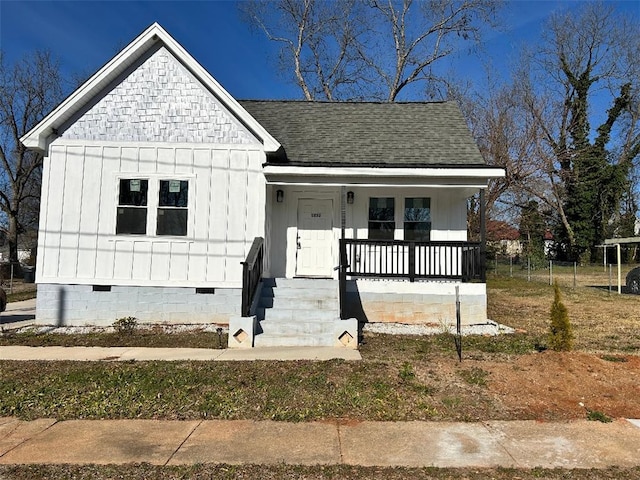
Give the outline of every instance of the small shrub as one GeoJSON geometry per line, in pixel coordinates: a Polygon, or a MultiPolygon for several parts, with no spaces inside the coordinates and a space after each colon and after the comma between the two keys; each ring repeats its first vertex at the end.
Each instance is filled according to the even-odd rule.
{"type": "Polygon", "coordinates": [[[128,317],[124,317],[117,320],[113,323],[113,327],[118,334],[126,334],[130,335],[134,332],[138,325],[137,318],[130,316],[128,317]]]}
{"type": "Polygon", "coordinates": [[[570,351],[573,347],[573,333],[566,306],[562,302],[559,288],[557,282],[554,285],[554,299],[551,310],[551,320],[549,340],[549,347],[556,351],[570,351]]]}
{"type": "Polygon", "coordinates": [[[612,422],[612,418],[602,412],[589,410],[587,414],[587,419],[591,421],[598,421],[604,423],[610,423],[612,422]]]}
{"type": "Polygon", "coordinates": [[[413,380],[415,377],[415,373],[412,366],[409,362],[404,362],[400,370],[399,371],[399,375],[402,380],[406,382],[413,380]]]}

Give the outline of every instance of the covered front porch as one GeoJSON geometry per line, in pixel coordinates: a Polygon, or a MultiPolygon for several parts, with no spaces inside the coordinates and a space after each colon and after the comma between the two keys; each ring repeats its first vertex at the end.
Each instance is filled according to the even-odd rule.
{"type": "Polygon", "coordinates": [[[486,296],[483,242],[467,242],[467,199],[485,188],[488,180],[496,172],[485,168],[463,169],[440,168],[420,169],[358,169],[357,173],[348,168],[321,169],[266,166],[267,196],[265,251],[265,276],[272,278],[322,278],[340,281],[340,317],[345,318],[355,317],[364,322],[447,323],[455,321],[455,285],[469,308],[466,323],[486,322],[486,296]]]}

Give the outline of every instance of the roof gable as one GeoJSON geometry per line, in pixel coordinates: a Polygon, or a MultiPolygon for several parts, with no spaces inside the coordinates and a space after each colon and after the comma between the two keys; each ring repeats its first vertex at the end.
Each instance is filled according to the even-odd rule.
{"type": "Polygon", "coordinates": [[[97,105],[96,100],[105,96],[105,92],[110,92],[122,75],[151,51],[157,50],[162,46],[220,103],[246,130],[251,132],[263,145],[267,152],[277,151],[280,145],[217,81],[180,45],[158,24],[154,23],[77,89],[46,117],[20,139],[25,146],[35,150],[46,151],[49,142],[60,134],[58,130],[70,126],[78,117],[78,113],[90,110],[92,106],[97,105]]]}
{"type": "Polygon", "coordinates": [[[254,101],[239,101],[282,145],[285,155],[270,158],[269,162],[305,166],[371,166],[375,167],[486,166],[456,102],[413,102],[409,103],[355,102],[254,101]]]}
{"type": "Polygon", "coordinates": [[[102,97],[96,98],[94,103],[79,111],[79,118],[70,118],[68,129],[65,124],[57,130],[61,138],[115,141],[155,141],[201,143],[256,144],[260,141],[166,49],[161,45],[134,65],[131,72],[127,71],[122,79],[102,97]]]}
{"type": "Polygon", "coordinates": [[[510,240],[512,241],[520,239],[520,234],[518,230],[504,221],[492,220],[488,220],[486,226],[487,240],[492,241],[510,240]]]}

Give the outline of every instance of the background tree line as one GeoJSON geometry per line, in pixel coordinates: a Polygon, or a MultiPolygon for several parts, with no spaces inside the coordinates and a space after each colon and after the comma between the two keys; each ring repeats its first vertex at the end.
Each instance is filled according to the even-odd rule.
{"type": "MultiPolygon", "coordinates": [[[[605,3],[581,3],[579,10],[550,16],[540,43],[521,47],[518,64],[512,66],[509,78],[500,77],[487,65],[487,89],[465,83],[449,67],[451,58],[460,50],[469,49],[482,56],[482,41],[502,27],[509,4],[490,0],[274,0],[269,2],[256,0],[238,4],[248,25],[280,46],[277,64],[285,78],[297,87],[303,99],[330,101],[361,100],[381,101],[458,100],[487,163],[506,169],[506,177],[492,182],[486,195],[489,216],[508,220],[530,230],[531,218],[554,233],[561,259],[592,261],[604,237],[633,235],[638,207],[638,162],[640,155],[640,23],[638,18],[622,17],[605,3]]],[[[23,148],[18,139],[40,120],[59,102],[69,82],[61,76],[58,64],[47,52],[38,52],[14,64],[7,64],[0,54],[0,227],[7,238],[11,261],[17,261],[18,235],[37,226],[42,157],[23,148]]],[[[470,224],[477,222],[477,198],[470,200],[470,224]]]]}

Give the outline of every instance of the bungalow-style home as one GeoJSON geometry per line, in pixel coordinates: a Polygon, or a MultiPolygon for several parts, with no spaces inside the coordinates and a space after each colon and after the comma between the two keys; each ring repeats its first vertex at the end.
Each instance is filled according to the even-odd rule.
{"type": "Polygon", "coordinates": [[[357,322],[454,323],[457,290],[463,324],[487,322],[482,243],[466,242],[466,199],[487,187],[488,180],[503,175],[502,170],[486,166],[455,103],[333,103],[290,101],[237,101],[157,23],[143,32],[21,139],[24,145],[45,155],[36,277],[38,288],[36,322],[51,324],[110,324],[120,317],[133,316],[142,322],[230,324],[230,346],[304,344],[357,346],[357,322]]]}

